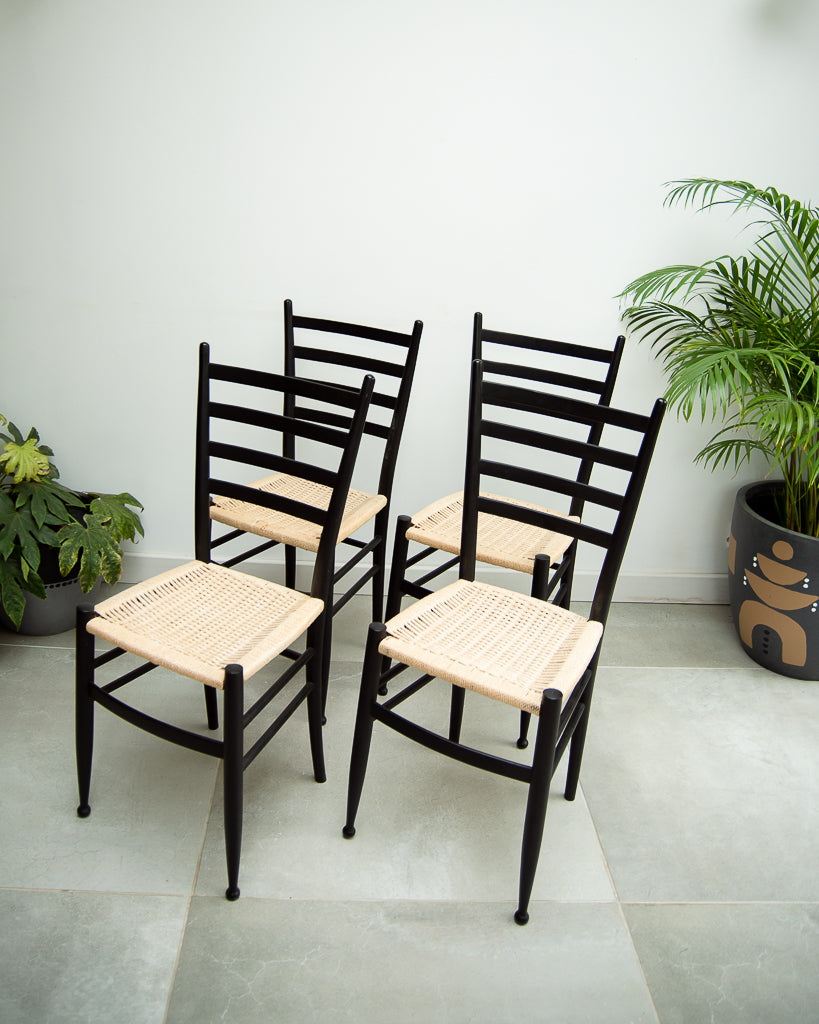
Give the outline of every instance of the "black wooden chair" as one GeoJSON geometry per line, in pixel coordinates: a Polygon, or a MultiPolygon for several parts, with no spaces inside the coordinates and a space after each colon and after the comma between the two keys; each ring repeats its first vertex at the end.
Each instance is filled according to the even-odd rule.
{"type": "MultiPolygon", "coordinates": [[[[485,379],[547,389],[552,393],[598,401],[602,406],[610,404],[626,338],[618,336],[612,349],[601,348],[486,329],[481,312],[475,312],[473,326],[472,361],[481,360],[485,379]]],[[[431,503],[411,517],[401,516],[397,522],[386,608],[387,619],[398,613],[404,595],[418,599],[431,593],[430,584],[458,565],[460,557],[463,496],[462,490],[431,503]],[[437,563],[419,577],[419,569],[432,555],[437,563]],[[409,558],[409,543],[424,545],[409,558]],[[455,557],[440,562],[440,552],[448,552],[455,557]]],[[[576,546],[565,533],[483,512],[478,516],[477,561],[533,575],[537,554],[549,557],[549,570],[538,581],[541,593],[566,608],[570,604],[576,546]]],[[[583,510],[582,496],[575,496],[566,514],[580,518],[583,510]]],[[[592,463],[581,461],[578,466],[578,481],[586,479],[592,463]]],[[[601,424],[590,425],[587,440],[593,444],[600,435],[601,424]]],[[[539,507],[523,500],[491,495],[501,501],[514,500],[532,509],[539,507]]]]}
{"type": "MultiPolygon", "coordinates": [[[[334,572],[336,585],[366,558],[371,565],[334,600],[332,615],[327,617],[324,649],[325,677],[329,672],[333,616],[370,581],[374,620],[383,617],[387,534],[393,483],[423,325],[419,319],[410,334],[293,314],[289,298],[284,304],[284,373],[288,376],[320,377],[338,386],[354,386],[363,370],[377,379],[364,432],[381,447],[379,478],[365,490],[350,489],[337,541],[354,549],[352,555],[334,572]],[[372,537],[365,541],[352,535],[372,521],[372,537]]],[[[236,542],[247,534],[262,536],[267,541],[221,562],[230,567],[280,544],[285,545],[285,586],[296,587],[296,549],[317,552],[321,537],[312,522],[291,520],[284,531],[261,502],[238,501],[228,496],[216,496],[211,507],[211,519],[232,529],[212,541],[213,548],[236,542]]],[[[329,493],[287,474],[278,473],[255,481],[252,486],[265,493],[283,493],[297,500],[316,501],[329,493]]],[[[286,413],[293,418],[343,427],[347,420],[293,394],[286,401],[286,413]]],[[[284,455],[295,457],[295,432],[284,435],[284,455]]]]}
{"type": "Polygon", "coordinates": [[[76,636],[76,747],[81,817],[88,817],[95,703],[157,737],[223,760],[224,814],[229,900],[237,900],[243,805],[243,772],[303,702],[307,703],[310,742],[315,780],[325,781],[322,735],[322,651],[324,620],[330,609],[335,544],[373,389],[373,377],[367,376],[358,392],[210,362],[208,345],[200,346],[195,479],[195,560],[137,585],[95,606],[83,605],[78,609],[76,636]],[[209,504],[214,493],[262,502],[271,515],[283,520],[311,521],[321,535],[309,595],[211,562],[209,504]],[[217,691],[223,691],[223,727],[221,740],[158,720],[115,696],[113,692],[160,665],[205,684],[208,727],[218,728],[217,691]],[[329,503],[310,503],[273,493],[258,494],[241,481],[261,469],[285,472],[329,489],[329,503]],[[350,418],[349,426],[342,429],[296,420],[270,410],[278,395],[313,399],[350,418]],[[272,453],[269,438],[284,432],[303,437],[332,452],[333,470],[272,453]],[[290,664],[248,709],[244,709],[244,683],[279,655],[290,664]],[[102,685],[96,681],[96,671],[128,651],[148,662],[102,685]],[[253,744],[245,749],[244,730],[279,695],[278,708],[295,687],[295,693],[253,744]],[[115,645],[112,651],[95,655],[95,636],[115,645]],[[291,646],[306,632],[306,643],[301,653],[291,646]],[[243,430],[254,435],[252,445],[247,443],[243,430]],[[297,678],[303,667],[306,681],[299,685],[297,678]]]}
{"type": "Polygon", "coordinates": [[[538,860],[551,778],[566,748],[570,747],[565,797],[571,801],[576,795],[600,646],[617,578],[665,409],[660,399],[648,416],[484,380],[477,360],[473,365],[470,426],[462,522],[463,538],[458,580],[411,605],[386,624],[372,623],[368,635],[352,751],[345,836],[352,838],[367,765],[373,724],[378,721],[432,750],[469,765],[526,783],[529,787],[523,837],[517,922],[525,925],[538,860]],[[602,549],[602,562],[588,619],[547,600],[475,581],[478,514],[482,511],[547,529],[564,531],[580,543],[602,549]],[[465,689],[539,717],[531,762],[512,761],[460,743],[465,689]],[[486,477],[537,485],[560,501],[584,500],[584,523],[482,495],[481,484],[486,477]],[[397,708],[437,677],[451,685],[449,734],[434,732],[398,712],[397,708]],[[410,667],[422,674],[393,696],[379,700],[379,688],[410,667]],[[511,412],[533,413],[542,420],[541,430],[508,424],[511,412]],[[600,426],[596,443],[571,438],[577,425],[587,430],[600,426]],[[576,463],[591,463],[588,480],[578,483],[576,463]],[[489,451],[490,447],[504,448],[504,457],[489,451]]]}

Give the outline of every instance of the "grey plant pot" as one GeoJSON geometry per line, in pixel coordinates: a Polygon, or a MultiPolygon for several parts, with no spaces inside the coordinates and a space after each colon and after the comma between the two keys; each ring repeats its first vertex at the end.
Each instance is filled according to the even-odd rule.
{"type": "MultiPolygon", "coordinates": [[[[45,584],[46,598],[42,599],[26,593],[26,604],[20,628],[16,631],[23,635],[36,636],[57,634],[74,628],[77,605],[84,602],[94,603],[101,586],[99,581],[87,595],[83,593],[77,577],[45,584]]],[[[5,614],[0,613],[0,620],[6,628],[13,630],[13,626],[5,614]]]]}
{"type": "MultiPolygon", "coordinates": [[[[57,634],[75,627],[76,605],[86,602],[94,603],[102,586],[100,579],[88,594],[83,594],[78,578],[79,563],[64,577],[60,574],[57,548],[40,547],[41,559],[39,571],[45,586],[46,598],[42,599],[28,593],[25,594],[26,605],[20,627],[17,631],[23,635],[36,636],[57,634]]],[[[7,615],[0,608],[0,624],[14,632],[14,627],[7,615]]]]}
{"type": "Polygon", "coordinates": [[[800,679],[819,680],[819,539],[785,529],[776,522],[774,495],[784,490],[784,485],[766,481],[743,486],[736,495],[729,545],[729,590],[732,615],[740,642],[748,655],[759,664],[780,674],[800,679]]]}

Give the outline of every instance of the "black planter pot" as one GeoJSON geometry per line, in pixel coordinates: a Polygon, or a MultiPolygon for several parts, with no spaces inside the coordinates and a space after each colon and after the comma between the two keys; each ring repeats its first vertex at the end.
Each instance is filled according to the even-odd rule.
{"type": "MultiPolygon", "coordinates": [[[[78,578],[80,565],[79,560],[66,577],[62,576],[59,569],[59,550],[54,547],[41,546],[39,574],[44,583],[46,594],[45,600],[28,593],[25,594],[25,608],[19,629],[15,628],[8,616],[0,608],[0,625],[24,635],[35,636],[50,635],[67,631],[75,626],[76,605],[85,602],[93,603],[100,590],[100,582],[96,583],[88,594],[83,594],[78,578]]],[[[79,496],[86,500],[86,507],[92,497],[81,492],[79,496]]]]}
{"type": "Polygon", "coordinates": [[[775,495],[784,491],[784,484],[762,482],[744,486],[737,492],[729,542],[729,590],[732,615],[740,642],[751,658],[761,665],[778,673],[800,679],[819,680],[819,539],[788,530],[777,523],[775,495]]]}

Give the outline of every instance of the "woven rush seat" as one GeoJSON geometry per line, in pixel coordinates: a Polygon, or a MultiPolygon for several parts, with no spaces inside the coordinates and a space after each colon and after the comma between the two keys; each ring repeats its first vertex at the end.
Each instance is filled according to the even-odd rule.
{"type": "MultiPolygon", "coordinates": [[[[243,530],[308,551],[317,552],[321,536],[321,529],[317,524],[260,506],[214,494],[210,512],[211,519],[233,528],[243,530]]],[[[252,482],[250,486],[269,493],[275,493],[326,510],[330,503],[331,488],[289,474],[277,474],[252,482]]],[[[339,544],[358,530],[387,504],[387,497],[349,489],[338,537],[339,544]]]]}
{"type": "Polygon", "coordinates": [[[148,661],[222,690],[227,664],[241,664],[246,680],[294,642],[321,613],[324,602],[287,589],[280,585],[211,563],[192,561],[137,585],[95,606],[96,616],[87,624],[87,631],[148,661]]]}
{"type": "Polygon", "coordinates": [[[386,623],[387,633],[379,646],[379,653],[442,679],[533,714],[539,714],[543,690],[556,689],[562,693],[565,702],[591,662],[601,639],[604,626],[553,604],[476,581],[458,580],[414,604],[386,623]]]}
{"type": "MultiPolygon", "coordinates": [[[[536,554],[546,554],[553,564],[560,560],[572,543],[571,537],[484,512],[479,512],[476,557],[481,562],[533,574],[536,554]]],[[[461,552],[461,530],[463,510],[463,490],[430,504],[412,517],[412,524],[406,532],[406,539],[457,555],[461,552]]],[[[560,515],[552,510],[526,501],[481,492],[483,496],[534,510],[560,515]]]]}

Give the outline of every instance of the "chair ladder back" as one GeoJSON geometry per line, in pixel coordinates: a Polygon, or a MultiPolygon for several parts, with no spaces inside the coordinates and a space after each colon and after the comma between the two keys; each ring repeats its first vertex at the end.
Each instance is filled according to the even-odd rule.
{"type": "MultiPolygon", "coordinates": [[[[423,324],[417,320],[410,334],[339,321],[292,314],[292,300],[286,299],[284,305],[284,321],[285,375],[297,374],[310,378],[322,367],[365,371],[375,376],[378,387],[373,394],[364,433],[384,443],[378,489],[378,493],[390,496],[394,476],[396,460],[405,421],[423,324]],[[295,331],[307,331],[375,342],[386,347],[382,355],[362,354],[348,350],[296,343],[295,331]],[[385,422],[375,419],[371,414],[377,409],[386,410],[385,422]],[[390,380],[397,384],[392,393],[384,387],[390,380]]],[[[349,421],[294,401],[285,407],[287,415],[345,428],[349,426],[349,421]]],[[[285,438],[285,454],[292,454],[295,444],[295,438],[285,438]]]]}
{"type": "Polygon", "coordinates": [[[365,376],[361,389],[339,388],[331,385],[210,362],[208,345],[202,344],[200,350],[196,442],[195,522],[196,558],[208,562],[211,556],[211,522],[208,509],[211,495],[216,494],[314,523],[320,528],[321,542],[335,546],[374,383],[372,375],[365,376]],[[231,384],[249,392],[282,395],[285,407],[290,399],[301,395],[352,413],[343,417],[350,427],[346,430],[335,429],[241,404],[235,398],[231,403],[211,401],[211,386],[214,381],[231,384]],[[213,439],[212,432],[216,421],[232,424],[241,424],[292,437],[301,437],[339,450],[337,469],[274,453],[272,443],[262,448],[213,439]],[[225,479],[211,472],[212,459],[235,466],[247,466],[300,478],[330,489],[332,493],[328,507],[324,508],[281,494],[265,491],[234,479],[225,479]]]}
{"type": "MultiPolygon", "coordinates": [[[[521,379],[546,385],[552,388],[570,389],[582,395],[596,395],[600,405],[610,405],[625,345],[625,336],[618,336],[612,349],[608,349],[485,329],[481,312],[475,312],[473,330],[472,359],[482,359],[484,376],[490,375],[521,379]],[[516,349],[523,353],[536,352],[583,361],[584,366],[599,366],[604,375],[591,376],[578,372],[563,372],[531,366],[524,362],[499,361],[484,350],[484,345],[501,346],[503,350],[516,349]]],[[[593,445],[599,444],[603,424],[591,424],[587,441],[593,445]]],[[[578,468],[577,480],[587,482],[592,469],[592,463],[583,461],[578,468]]],[[[583,500],[577,497],[570,510],[570,515],[581,516],[583,511],[583,500]]]]}
{"type": "Polygon", "coordinates": [[[649,416],[623,411],[615,408],[485,380],[481,361],[475,360],[472,367],[469,425],[462,525],[460,578],[475,579],[478,512],[489,514],[567,536],[605,550],[595,593],[595,612],[606,616],[666,406],[663,400],[658,400],[649,416]],[[552,495],[560,494],[582,504],[615,514],[610,530],[538,508],[534,509],[482,494],[485,478],[521,484],[552,495]],[[571,426],[578,424],[589,426],[599,439],[605,426],[617,427],[637,437],[635,452],[619,447],[563,437],[554,425],[546,432],[485,419],[487,408],[525,411],[571,426]],[[619,490],[590,484],[592,470],[597,465],[626,475],[619,490]],[[484,458],[481,447],[485,436],[504,441],[504,452],[514,448],[516,461],[484,458]],[[576,472],[560,472],[552,455],[565,456],[589,466],[585,479],[578,479],[576,472]],[[536,468],[538,456],[543,457],[547,468],[536,468]]]}

